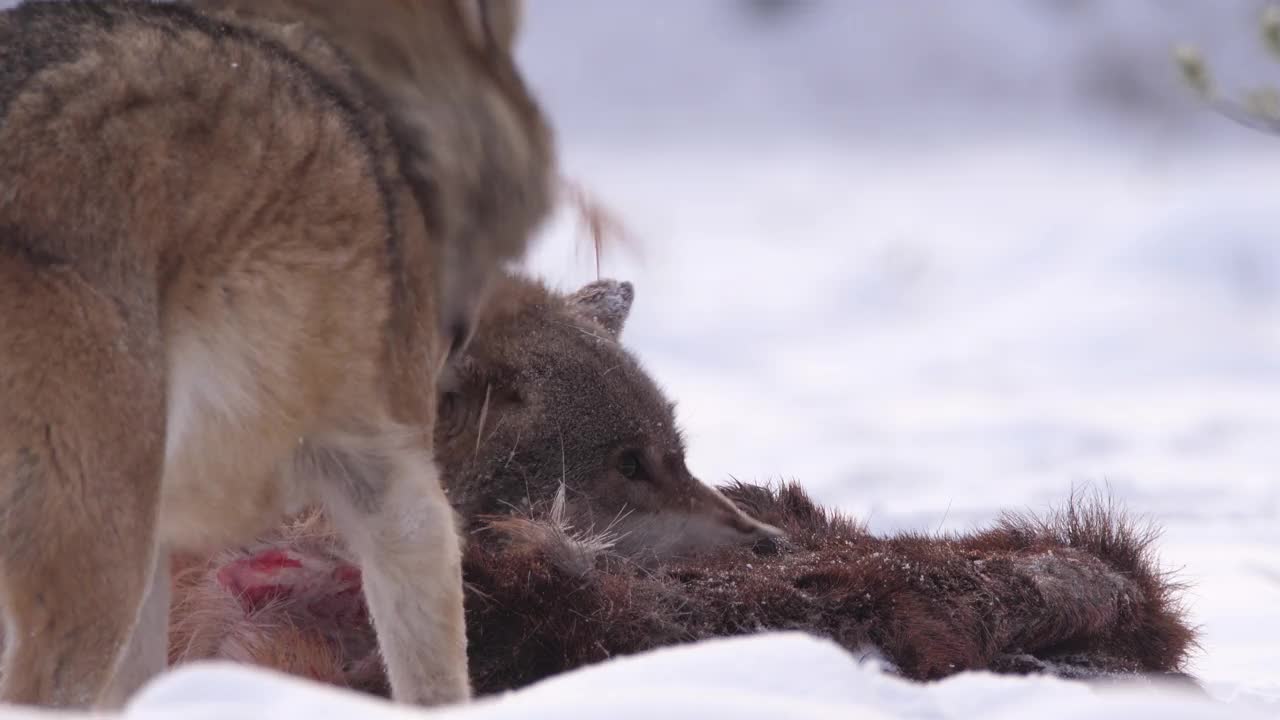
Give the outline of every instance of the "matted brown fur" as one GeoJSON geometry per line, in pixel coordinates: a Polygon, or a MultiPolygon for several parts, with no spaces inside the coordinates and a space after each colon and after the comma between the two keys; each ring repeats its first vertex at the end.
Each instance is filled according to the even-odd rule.
{"type": "Polygon", "coordinates": [[[1099,502],[1073,502],[1067,510],[1043,520],[1009,515],[990,530],[958,537],[872,536],[851,520],[816,507],[797,485],[769,488],[738,484],[723,490],[750,512],[787,532],[788,542],[729,549],[644,570],[620,558],[602,555],[593,574],[569,575],[550,561],[546,549],[520,542],[475,544],[467,555],[468,611],[473,680],[481,691],[497,691],[589,662],[673,643],[766,630],[803,630],[829,637],[851,650],[879,649],[905,677],[926,681],[973,669],[1026,672],[1033,657],[1044,670],[1070,676],[1178,673],[1195,638],[1178,603],[1179,586],[1156,569],[1148,548],[1152,536],[1136,528],[1123,514],[1099,502]]]}
{"type": "MultiPolygon", "coordinates": [[[[1157,568],[1149,546],[1154,535],[1102,500],[1073,499],[1066,509],[1044,518],[1008,515],[985,531],[955,536],[871,536],[856,522],[815,505],[799,486],[762,487],[738,484],[721,489],[746,509],[788,532],[788,540],[763,542],[752,548],[726,548],[645,567],[597,545],[587,545],[562,523],[532,516],[497,519],[470,538],[464,564],[472,682],[480,694],[504,691],[607,658],[700,639],[775,630],[802,630],[830,638],[854,652],[879,652],[907,679],[932,680],[970,669],[1020,674],[1038,672],[1088,679],[1179,678],[1196,639],[1178,600],[1181,586],[1157,568]]],[[[263,648],[247,661],[359,689],[379,693],[373,650],[352,652],[349,634],[362,626],[323,621],[307,610],[318,596],[283,587],[280,595],[260,604],[248,603],[219,632],[228,643],[252,623],[263,648]],[[321,668],[282,650],[299,630],[320,634],[340,662],[321,668]],[[286,628],[284,635],[262,627],[286,628]]],[[[193,563],[182,572],[187,605],[174,608],[177,638],[202,633],[201,604],[225,602],[228,594],[210,579],[226,564],[280,551],[343,565],[341,548],[325,540],[322,520],[313,515],[286,527],[249,553],[193,563]]],[[[173,648],[173,661],[221,655],[173,648]]]]}

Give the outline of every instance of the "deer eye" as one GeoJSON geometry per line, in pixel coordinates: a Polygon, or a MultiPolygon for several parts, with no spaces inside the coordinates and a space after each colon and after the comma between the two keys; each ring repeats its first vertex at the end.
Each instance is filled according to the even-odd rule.
{"type": "Polygon", "coordinates": [[[637,480],[645,477],[645,471],[643,463],[638,452],[634,451],[628,451],[621,454],[617,462],[617,468],[619,473],[625,478],[629,480],[637,480]]]}

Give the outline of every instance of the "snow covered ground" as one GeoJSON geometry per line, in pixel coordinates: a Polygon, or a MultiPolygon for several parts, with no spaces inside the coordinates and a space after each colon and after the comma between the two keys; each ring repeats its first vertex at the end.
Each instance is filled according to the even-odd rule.
{"type": "MultiPolygon", "coordinates": [[[[1280,79],[1255,42],[1255,0],[897,0],[809,0],[770,16],[739,0],[534,0],[522,59],[560,129],[566,170],[618,210],[643,244],[642,253],[606,255],[604,271],[637,282],[637,301],[625,337],[680,403],[695,468],[706,480],[796,478],[821,500],[868,519],[874,529],[963,529],[989,521],[1003,508],[1043,510],[1086,482],[1109,488],[1132,509],[1166,526],[1161,556],[1194,586],[1188,598],[1194,621],[1203,626],[1203,650],[1192,667],[1224,707],[1203,707],[1179,696],[1103,695],[1059,681],[966,676],[928,687],[908,686],[860,667],[828,645],[787,636],[669,651],[571,674],[501,701],[439,716],[464,718],[609,716],[864,717],[1257,717],[1280,715],[1280,241],[1275,188],[1280,187],[1280,139],[1257,135],[1200,111],[1179,84],[1168,55],[1175,41],[1200,42],[1229,86],[1280,79]]],[[[311,717],[348,717],[367,707],[409,718],[359,699],[250,671],[208,668],[180,671],[153,686],[129,717],[311,717]]],[[[529,266],[567,288],[595,277],[593,260],[577,248],[570,218],[550,227],[529,266]]]]}
{"type": "MultiPolygon", "coordinates": [[[[1280,80],[1280,66],[1267,59],[1256,37],[1257,2],[1000,0],[976,3],[811,1],[762,25],[737,2],[590,3],[542,0],[526,48],[526,64],[563,133],[565,167],[622,214],[644,247],[604,257],[604,272],[636,281],[637,300],[626,338],[679,402],[696,470],[707,480],[796,478],[822,500],[870,520],[874,529],[962,529],[991,520],[1003,508],[1042,510],[1089,483],[1166,527],[1160,554],[1193,585],[1188,598],[1194,621],[1203,626],[1203,649],[1192,668],[1219,698],[1266,697],[1280,714],[1280,243],[1275,187],[1280,187],[1280,138],[1256,134],[1199,109],[1174,72],[1169,50],[1178,42],[1199,43],[1228,89],[1280,80]]],[[[566,288],[594,277],[593,258],[577,246],[570,218],[552,225],[529,266],[566,288]]]]}
{"type": "MultiPolygon", "coordinates": [[[[1097,693],[1075,684],[1045,678],[1017,681],[977,673],[925,687],[890,678],[860,663],[834,644],[800,635],[781,634],[764,637],[718,641],[628,658],[552,679],[510,696],[435,715],[442,720],[490,720],[546,718],[600,718],[648,720],[657,717],[762,719],[926,718],[932,720],[968,720],[972,718],[1080,718],[1130,720],[1141,717],[1249,720],[1266,717],[1258,708],[1220,707],[1179,693],[1133,689],[1097,693]]],[[[176,717],[198,720],[303,717],[313,720],[385,716],[387,720],[411,720],[415,713],[389,710],[386,705],[258,673],[213,666],[176,674],[145,691],[128,713],[130,720],[176,717]]]]}
{"type": "MultiPolygon", "coordinates": [[[[1020,720],[1024,718],[1112,720],[1261,720],[1275,715],[1258,706],[1226,705],[1175,690],[1127,687],[1096,691],[1076,683],[1046,678],[1016,679],[973,673],[925,686],[894,679],[859,661],[834,644],[795,633],[713,641],[626,658],[560,676],[509,695],[431,714],[272,673],[223,664],[187,666],[146,687],[122,715],[128,720],[179,718],[186,720],[277,720],[291,718],[338,720],[355,717],[379,720],[571,720],[575,719],[650,720],[656,716],[674,720],[730,717],[740,720],[774,720],[781,717],[811,720],[910,718],[916,720],[1020,720]]],[[[0,714],[6,720],[59,720],[59,716],[14,711],[0,714]]]]}

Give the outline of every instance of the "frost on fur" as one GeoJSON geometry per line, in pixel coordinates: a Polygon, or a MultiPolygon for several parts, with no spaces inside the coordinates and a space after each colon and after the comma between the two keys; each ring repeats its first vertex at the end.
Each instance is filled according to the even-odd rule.
{"type": "Polygon", "coordinates": [[[620,335],[634,300],[634,287],[629,281],[599,280],[584,287],[568,298],[572,306],[578,309],[588,318],[598,323],[616,338],[620,335]]]}
{"type": "Polygon", "coordinates": [[[506,552],[515,555],[523,555],[543,558],[569,577],[586,577],[595,570],[599,559],[615,547],[620,537],[609,528],[596,532],[579,531],[571,524],[567,510],[565,486],[561,485],[547,512],[541,518],[533,514],[490,518],[480,531],[495,533],[505,544],[506,552]]]}

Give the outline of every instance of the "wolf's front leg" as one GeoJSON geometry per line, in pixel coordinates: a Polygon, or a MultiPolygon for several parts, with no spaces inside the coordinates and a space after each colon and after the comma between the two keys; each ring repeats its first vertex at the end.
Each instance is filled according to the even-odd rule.
{"type": "Polygon", "coordinates": [[[322,496],[328,514],[361,563],[366,598],[387,669],[394,701],[433,705],[465,701],[471,696],[467,664],[460,544],[455,516],[441,485],[436,467],[426,452],[404,446],[403,442],[346,436],[305,443],[300,452],[300,472],[321,477],[322,496]]]}

